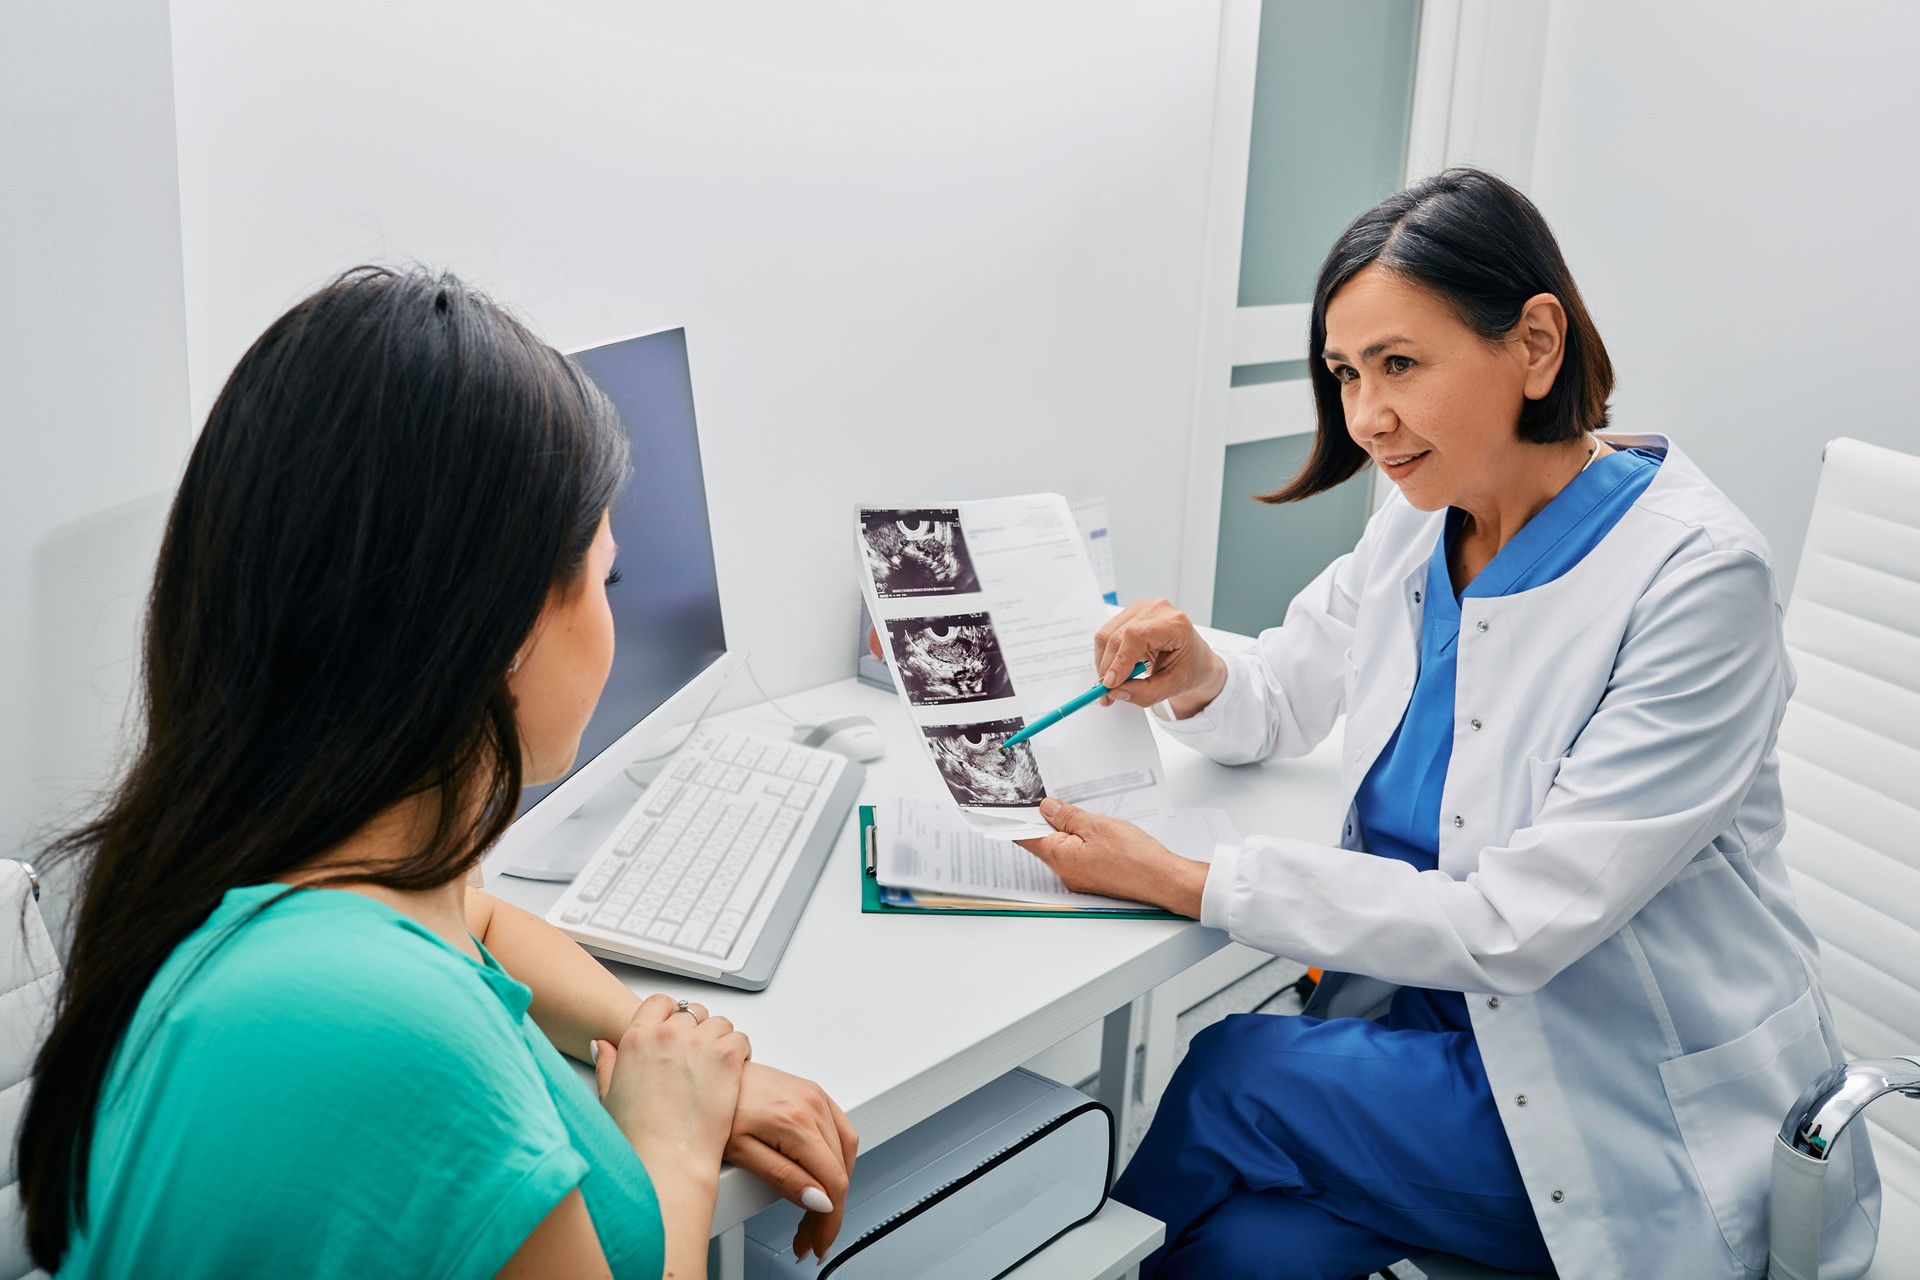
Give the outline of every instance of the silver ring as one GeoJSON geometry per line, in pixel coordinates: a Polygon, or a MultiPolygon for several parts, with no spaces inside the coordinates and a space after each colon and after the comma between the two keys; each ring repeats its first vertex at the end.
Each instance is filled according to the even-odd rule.
{"type": "Polygon", "coordinates": [[[701,1020],[698,1015],[693,1013],[689,1006],[690,1001],[683,998],[676,1001],[676,1013],[685,1013],[693,1017],[697,1025],[701,1020]]]}

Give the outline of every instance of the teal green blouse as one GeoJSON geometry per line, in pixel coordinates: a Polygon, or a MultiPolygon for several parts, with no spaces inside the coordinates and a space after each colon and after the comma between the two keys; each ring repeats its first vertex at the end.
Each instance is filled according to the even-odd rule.
{"type": "Polygon", "coordinates": [[[630,1145],[580,1078],[526,1015],[531,994],[485,954],[481,965],[406,916],[359,893],[305,889],[266,906],[285,885],[236,888],[168,960],[145,995],[117,1053],[98,1110],[86,1211],[59,1274],[63,1277],[167,1276],[492,1277],[565,1194],[580,1188],[615,1277],[659,1277],[664,1265],[664,1234],[652,1185],[630,1145]]]}

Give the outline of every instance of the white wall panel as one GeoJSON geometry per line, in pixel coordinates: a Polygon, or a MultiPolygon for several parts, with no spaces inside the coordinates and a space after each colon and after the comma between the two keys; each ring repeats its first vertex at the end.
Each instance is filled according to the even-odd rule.
{"type": "Polygon", "coordinates": [[[486,0],[277,6],[234,0],[176,0],[173,19],[192,396],[202,413],[244,345],[290,300],[361,259],[420,260],[459,271],[513,305],[557,345],[580,345],[662,325],[687,325],[730,641],[755,651],[755,668],[773,693],[847,674],[856,609],[849,512],[860,499],[937,499],[1042,489],[1109,497],[1123,595],[1173,591],[1196,353],[1219,7],[1182,0],[1001,0],[935,7],[829,0],[798,6],[765,0],[723,5],[571,0],[535,6],[486,0]]]}
{"type": "Polygon", "coordinates": [[[1671,433],[1756,523],[1774,548],[1784,587],[1791,585],[1814,496],[1821,444],[1841,434],[1920,454],[1913,353],[1920,348],[1920,313],[1912,300],[1920,272],[1920,240],[1909,227],[1920,200],[1920,82],[1911,71],[1920,40],[1920,7],[1897,0],[1840,0],[1818,6],[1764,0],[1734,9],[1701,0],[1554,0],[1530,190],[1555,227],[1617,366],[1616,428],[1671,433]]]}

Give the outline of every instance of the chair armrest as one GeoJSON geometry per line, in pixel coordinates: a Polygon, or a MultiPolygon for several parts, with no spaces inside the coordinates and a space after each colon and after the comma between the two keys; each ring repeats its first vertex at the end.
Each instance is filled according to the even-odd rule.
{"type": "Polygon", "coordinates": [[[1894,1091],[1920,1099],[1920,1060],[1905,1058],[1851,1060],[1826,1070],[1812,1082],[1791,1107],[1774,1145],[1769,1204],[1769,1277],[1773,1280],[1818,1280],[1822,1187],[1833,1145],[1852,1122],[1871,1102],[1894,1091]]]}
{"type": "Polygon", "coordinates": [[[1851,1060],[1826,1070],[1807,1087],[1787,1114],[1780,1131],[1780,1140],[1797,1153],[1823,1161],[1842,1132],[1867,1105],[1893,1091],[1920,1099],[1920,1059],[1894,1058],[1851,1060]]]}

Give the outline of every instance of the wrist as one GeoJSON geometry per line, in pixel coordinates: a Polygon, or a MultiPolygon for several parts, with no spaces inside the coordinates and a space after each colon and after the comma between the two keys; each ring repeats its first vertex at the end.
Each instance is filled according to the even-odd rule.
{"type": "Polygon", "coordinates": [[[718,1151],[704,1149],[704,1145],[666,1140],[654,1135],[643,1135],[629,1140],[658,1192],[663,1187],[682,1188],[690,1194],[716,1196],[722,1160],[718,1151]]]}
{"type": "Polygon", "coordinates": [[[1177,914],[1196,920],[1200,918],[1206,882],[1210,870],[1207,864],[1196,860],[1176,857],[1170,866],[1168,878],[1158,904],[1177,914]]]}
{"type": "Polygon", "coordinates": [[[1169,706],[1176,719],[1187,719],[1205,709],[1222,693],[1230,673],[1226,660],[1209,648],[1214,668],[1209,677],[1199,688],[1188,694],[1168,700],[1169,706]]]}

